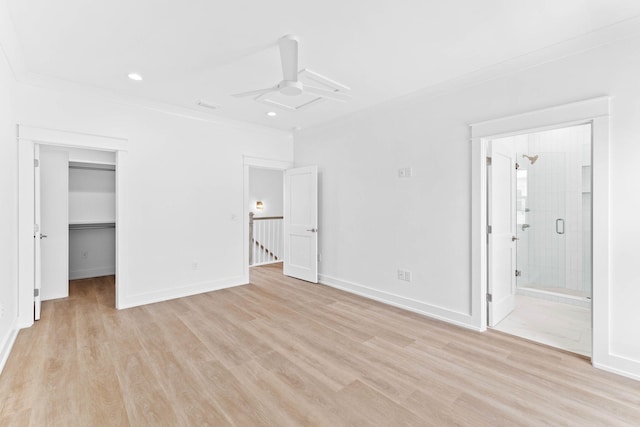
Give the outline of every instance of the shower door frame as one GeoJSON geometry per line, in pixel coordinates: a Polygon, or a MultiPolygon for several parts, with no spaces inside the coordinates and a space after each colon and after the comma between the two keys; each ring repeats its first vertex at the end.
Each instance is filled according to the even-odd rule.
{"type": "Polygon", "coordinates": [[[613,366],[619,365],[620,361],[610,350],[610,309],[609,286],[610,275],[609,264],[610,251],[609,214],[609,157],[610,97],[601,97],[588,100],[479,123],[471,124],[472,164],[472,293],[471,316],[482,332],[487,329],[487,222],[487,168],[486,161],[488,142],[493,139],[562,128],[584,124],[591,124],[592,130],[591,137],[592,173],[592,364],[603,369],[614,370],[613,366]]]}

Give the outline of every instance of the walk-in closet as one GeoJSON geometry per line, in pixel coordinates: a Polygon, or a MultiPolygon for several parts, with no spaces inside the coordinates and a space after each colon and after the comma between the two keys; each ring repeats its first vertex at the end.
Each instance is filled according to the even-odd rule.
{"type": "Polygon", "coordinates": [[[90,278],[115,274],[115,166],[110,164],[101,164],[69,161],[69,280],[90,278]]]}
{"type": "MultiPolygon", "coordinates": [[[[37,146],[36,209],[36,223],[40,225],[38,244],[36,250],[36,321],[39,317],[39,297],[41,301],[70,297],[70,281],[115,275],[116,269],[116,177],[115,154],[110,152],[51,146],[37,146]]],[[[87,280],[82,284],[90,285],[93,281],[87,280]]],[[[109,282],[114,284],[114,278],[110,276],[109,282]]]]}

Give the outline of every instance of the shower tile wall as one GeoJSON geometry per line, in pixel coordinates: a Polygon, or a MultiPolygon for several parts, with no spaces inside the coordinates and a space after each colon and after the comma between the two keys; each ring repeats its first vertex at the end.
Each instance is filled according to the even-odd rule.
{"type": "Polygon", "coordinates": [[[518,269],[523,273],[518,282],[518,287],[528,287],[557,289],[562,288],[578,295],[590,296],[590,254],[590,184],[591,180],[590,165],[590,125],[568,128],[515,137],[519,167],[518,175],[520,181],[518,199],[518,269]],[[556,224],[557,219],[564,219],[564,234],[557,233],[556,224]],[[534,164],[523,158],[523,154],[540,156],[534,164]],[[529,228],[522,228],[523,223],[529,224],[529,228]]]}

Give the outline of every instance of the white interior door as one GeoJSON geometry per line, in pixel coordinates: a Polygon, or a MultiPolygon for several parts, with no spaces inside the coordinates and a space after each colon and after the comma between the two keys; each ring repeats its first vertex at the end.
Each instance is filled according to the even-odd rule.
{"type": "Polygon", "coordinates": [[[40,299],[44,301],[68,296],[68,178],[69,174],[68,159],[68,153],[65,151],[39,147],[39,166],[36,170],[36,222],[39,217],[39,233],[36,233],[36,266],[35,284],[40,287],[40,299]]]}
{"type": "Polygon", "coordinates": [[[491,141],[489,150],[492,163],[488,167],[488,223],[490,230],[488,241],[488,326],[495,326],[513,310],[515,305],[516,229],[515,194],[516,185],[515,178],[515,149],[510,142],[491,141]]]}
{"type": "Polygon", "coordinates": [[[317,284],[317,272],[318,258],[317,254],[318,222],[317,166],[306,167],[290,169],[285,171],[284,197],[284,264],[283,271],[285,275],[312,282],[317,284]]]}

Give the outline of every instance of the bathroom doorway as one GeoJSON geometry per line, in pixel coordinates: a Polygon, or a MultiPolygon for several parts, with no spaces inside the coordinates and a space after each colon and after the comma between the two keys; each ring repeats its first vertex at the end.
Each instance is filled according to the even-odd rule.
{"type": "MultiPolygon", "coordinates": [[[[588,123],[574,126],[495,139],[491,141],[492,147],[500,147],[513,162],[510,178],[495,173],[494,166],[488,167],[488,195],[492,194],[491,187],[496,185],[495,179],[503,179],[502,192],[509,192],[502,217],[504,223],[508,225],[509,239],[502,245],[508,247],[508,253],[515,256],[513,262],[500,264],[504,274],[499,278],[495,271],[497,252],[491,248],[493,236],[489,235],[489,288],[501,289],[501,298],[488,302],[489,325],[496,330],[590,357],[592,346],[592,173],[592,125],[588,123]],[[504,185],[504,179],[510,179],[510,185],[504,185]]],[[[487,201],[489,214],[488,225],[492,225],[491,211],[500,208],[490,196],[487,201]]]]}

